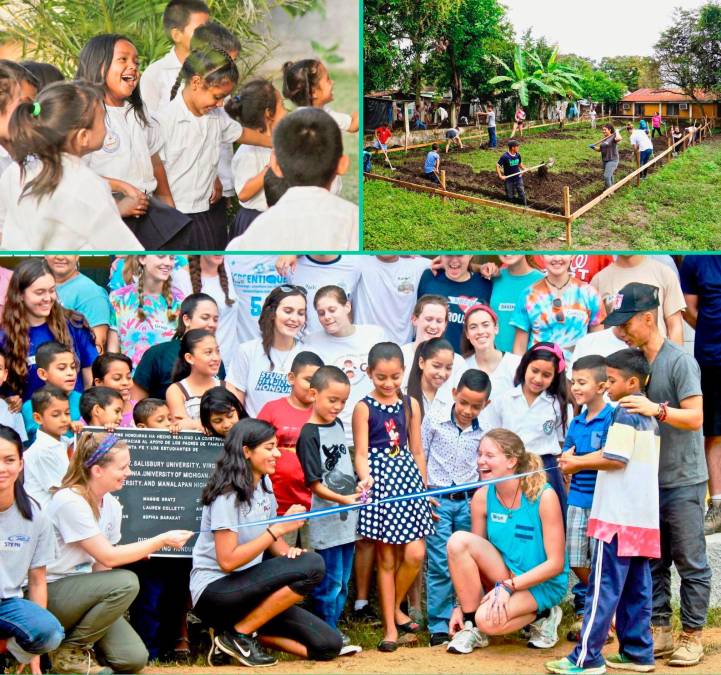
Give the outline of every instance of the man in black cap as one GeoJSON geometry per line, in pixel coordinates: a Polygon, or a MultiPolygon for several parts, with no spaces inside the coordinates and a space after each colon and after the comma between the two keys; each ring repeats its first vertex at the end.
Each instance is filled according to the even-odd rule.
{"type": "Polygon", "coordinates": [[[653,603],[652,618],[655,656],[670,655],[668,666],[694,666],[704,657],[701,636],[709,605],[711,572],[707,560],[704,533],[704,513],[707,473],[701,428],[703,421],[700,369],[695,359],[681,347],[663,337],[658,329],[658,288],[643,283],[629,283],[616,295],[611,314],[606,317],[605,325],[614,327],[615,334],[630,346],[641,350],[650,364],[650,376],[645,396],[628,396],[619,403],[630,411],[658,418],[661,436],[661,447],[659,464],[661,559],[651,560],[653,584],[653,603]],[[674,646],[671,619],[670,566],[673,561],[681,578],[681,614],[682,632],[678,645],[674,646]]]}

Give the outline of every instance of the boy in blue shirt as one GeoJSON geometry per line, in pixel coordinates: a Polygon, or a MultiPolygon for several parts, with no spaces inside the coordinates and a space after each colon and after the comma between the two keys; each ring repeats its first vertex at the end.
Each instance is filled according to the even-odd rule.
{"type": "MultiPolygon", "coordinates": [[[[574,455],[579,457],[600,450],[605,444],[608,431],[612,421],[614,408],[604,400],[607,379],[605,359],[597,355],[589,355],[578,359],[573,365],[571,388],[576,404],[585,408],[572,420],[565,438],[564,449],[568,456],[574,455]]],[[[575,619],[566,637],[571,641],[578,641],[582,623],[595,541],[586,535],[593,498],[597,471],[589,469],[572,474],[568,496],[567,519],[567,550],[570,566],[580,581],[573,588],[575,619]]]]}
{"type": "Polygon", "coordinates": [[[518,174],[525,169],[518,148],[520,144],[517,140],[511,139],[508,143],[508,151],[503,154],[499,159],[496,167],[498,176],[503,180],[507,198],[509,201],[518,203],[527,207],[527,201],[522,176],[518,174]]]}
{"type": "Polygon", "coordinates": [[[424,164],[424,177],[440,186],[439,170],[440,164],[439,145],[435,142],[432,146],[432,150],[427,155],[424,164]]]}

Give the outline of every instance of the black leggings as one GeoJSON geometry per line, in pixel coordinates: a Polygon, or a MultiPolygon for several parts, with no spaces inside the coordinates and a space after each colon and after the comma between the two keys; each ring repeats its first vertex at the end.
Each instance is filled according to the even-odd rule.
{"type": "MultiPolygon", "coordinates": [[[[323,559],[317,553],[307,552],[294,559],[280,556],[265,560],[254,566],[225,576],[208,585],[196,603],[194,611],[203,621],[217,628],[228,629],[249,613],[274,592],[286,586],[300,595],[307,595],[323,578],[325,571],[323,559]]],[[[282,637],[294,640],[305,646],[308,651],[308,658],[316,660],[329,660],[337,656],[342,646],[342,639],[339,633],[319,618],[298,606],[294,605],[277,615],[259,629],[258,634],[262,636],[282,637]]]]}

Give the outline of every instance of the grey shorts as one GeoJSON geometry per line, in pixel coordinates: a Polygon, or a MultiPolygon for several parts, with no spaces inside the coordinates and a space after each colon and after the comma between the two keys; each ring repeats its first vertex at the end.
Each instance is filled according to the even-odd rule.
{"type": "Polygon", "coordinates": [[[593,554],[596,546],[596,540],[586,535],[591,509],[586,509],[568,504],[567,511],[567,530],[566,537],[568,558],[570,566],[576,568],[590,568],[593,554]]]}

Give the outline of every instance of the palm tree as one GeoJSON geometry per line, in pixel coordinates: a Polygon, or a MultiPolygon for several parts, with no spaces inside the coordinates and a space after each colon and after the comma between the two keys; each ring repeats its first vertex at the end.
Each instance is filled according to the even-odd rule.
{"type": "Polygon", "coordinates": [[[513,68],[509,67],[505,62],[495,55],[490,55],[507,73],[507,75],[499,75],[489,79],[489,84],[505,84],[504,91],[514,91],[521,105],[525,107],[529,105],[529,101],[532,94],[545,95],[551,95],[554,91],[536,71],[532,72],[526,66],[526,54],[519,44],[514,50],[513,68]]]}
{"type": "Polygon", "coordinates": [[[542,103],[540,117],[542,122],[544,118],[543,109],[556,98],[570,99],[581,96],[580,72],[557,61],[558,49],[557,47],[550,56],[545,64],[535,51],[527,54],[537,67],[533,74],[547,85],[551,90],[550,94],[541,96],[542,103]]]}

